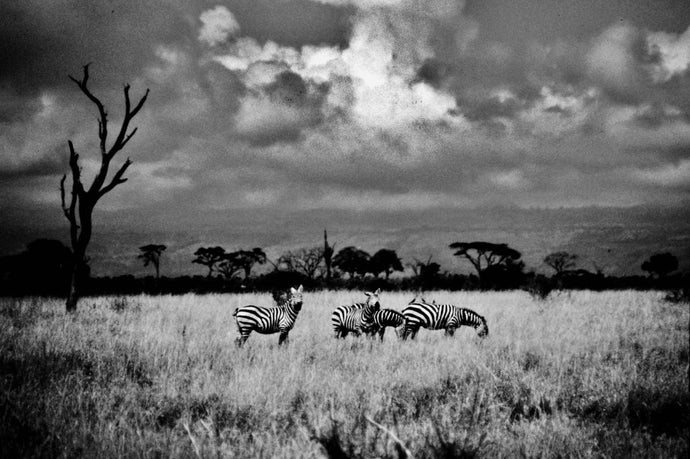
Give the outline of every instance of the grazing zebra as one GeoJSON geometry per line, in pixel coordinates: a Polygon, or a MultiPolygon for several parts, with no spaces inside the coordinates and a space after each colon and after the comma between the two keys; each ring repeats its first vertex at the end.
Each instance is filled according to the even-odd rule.
{"type": "Polygon", "coordinates": [[[375,293],[365,292],[368,300],[364,303],[358,303],[340,306],[333,311],[331,318],[336,338],[345,338],[351,332],[358,337],[362,333],[370,333],[375,327],[373,318],[375,311],[380,309],[379,299],[380,289],[377,289],[375,293]]]}
{"type": "Polygon", "coordinates": [[[249,305],[238,307],[233,313],[240,335],[236,341],[237,346],[242,346],[246,341],[253,330],[262,334],[271,334],[280,332],[279,345],[287,341],[289,332],[294,326],[297,316],[301,309],[302,305],[302,297],[303,287],[301,284],[298,289],[292,288],[286,294],[279,297],[278,306],[272,308],[249,305]]]}
{"type": "Polygon", "coordinates": [[[405,326],[401,338],[406,340],[408,336],[413,340],[421,327],[433,330],[445,329],[446,336],[452,336],[457,328],[464,325],[474,327],[479,337],[483,337],[487,336],[489,332],[487,323],[484,317],[471,310],[448,304],[438,304],[419,301],[413,301],[402,311],[405,318],[405,326]]]}
{"type": "Polygon", "coordinates": [[[396,329],[399,338],[404,330],[402,326],[405,322],[405,318],[404,315],[397,311],[390,309],[381,309],[374,312],[373,320],[375,327],[369,332],[372,337],[377,332],[381,340],[383,340],[386,327],[392,327],[396,329]]]}

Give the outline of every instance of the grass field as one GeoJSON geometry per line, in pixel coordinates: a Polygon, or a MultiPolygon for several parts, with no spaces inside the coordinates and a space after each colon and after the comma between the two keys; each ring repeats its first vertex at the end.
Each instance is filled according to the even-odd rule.
{"type": "MultiPolygon", "coordinates": [[[[335,306],[364,299],[359,292],[308,292],[288,346],[277,347],[278,336],[252,335],[242,350],[233,346],[237,332],[231,313],[239,304],[272,304],[270,295],[222,295],[166,297],[83,298],[76,318],[65,315],[62,300],[0,298],[0,457],[46,456],[219,457],[405,457],[404,449],[414,457],[687,457],[689,440],[688,348],[690,311],[687,304],[668,304],[660,292],[587,292],[555,293],[547,301],[535,301],[525,292],[483,293],[433,292],[425,297],[470,308],[487,317],[491,335],[482,341],[469,329],[459,329],[454,338],[422,329],[415,342],[399,342],[389,330],[383,343],[361,338],[333,339],[329,316],[335,306]]],[[[413,297],[410,293],[381,293],[382,306],[400,310],[413,297]]]]}

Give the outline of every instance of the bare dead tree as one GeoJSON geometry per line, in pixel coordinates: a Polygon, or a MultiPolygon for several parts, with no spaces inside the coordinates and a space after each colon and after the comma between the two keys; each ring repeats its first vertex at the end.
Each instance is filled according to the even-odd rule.
{"type": "Polygon", "coordinates": [[[324,229],[324,240],[323,257],[326,269],[326,279],[330,281],[332,274],[332,260],[334,252],[335,244],[333,246],[329,245],[327,233],[327,229],[324,229]]]}
{"type": "Polygon", "coordinates": [[[297,249],[296,251],[289,251],[282,254],[274,266],[283,267],[288,271],[300,272],[310,279],[314,279],[323,275],[323,249],[319,247],[297,249]]]}
{"type": "Polygon", "coordinates": [[[83,185],[78,155],[71,140],[68,141],[70,154],[69,165],[72,177],[71,198],[67,200],[65,182],[68,174],[64,174],[60,182],[61,202],[63,211],[70,225],[70,238],[73,255],[73,264],[66,308],[67,312],[76,312],[78,296],[78,282],[85,260],[87,247],[91,239],[93,223],[92,215],[97,202],[106,194],[128,179],[122,177],[132,162],[128,157],[108,181],[110,164],[116,154],[125,147],[137,131],[136,127],[128,133],[130,123],[143,106],[149,93],[149,88],[138,102],[132,106],[129,93],[130,87],[128,83],[124,87],[125,111],[121,126],[113,143],[108,148],[108,117],[104,105],[89,89],[87,85],[89,77],[89,63],[83,67],[83,74],[81,80],[68,76],[98,109],[98,134],[100,142],[101,161],[99,170],[88,189],[83,185]]]}

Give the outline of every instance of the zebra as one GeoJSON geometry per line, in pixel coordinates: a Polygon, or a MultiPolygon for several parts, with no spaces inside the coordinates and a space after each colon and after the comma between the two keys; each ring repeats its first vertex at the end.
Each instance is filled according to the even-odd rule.
{"type": "Polygon", "coordinates": [[[386,327],[391,327],[395,328],[399,338],[404,330],[402,326],[405,322],[405,318],[404,315],[397,311],[390,309],[381,309],[374,312],[373,320],[375,327],[368,333],[372,336],[377,332],[381,341],[382,341],[384,336],[386,327]]]}
{"type": "Polygon", "coordinates": [[[448,304],[439,304],[413,300],[403,311],[405,319],[405,326],[401,336],[403,340],[409,338],[414,339],[421,326],[431,330],[445,329],[445,336],[452,336],[457,328],[464,325],[474,327],[479,337],[483,338],[487,336],[489,332],[487,323],[484,317],[471,310],[448,304]]]}
{"type": "Polygon", "coordinates": [[[247,340],[251,332],[255,331],[262,334],[271,334],[280,332],[278,345],[288,341],[288,333],[293,328],[298,314],[302,307],[303,300],[302,299],[303,287],[301,284],[298,289],[292,288],[285,295],[281,295],[278,300],[278,306],[273,308],[248,305],[238,307],[233,313],[240,335],[236,340],[236,344],[241,347],[247,340]]]}
{"type": "Polygon", "coordinates": [[[374,292],[364,292],[368,300],[364,303],[358,303],[340,306],[332,312],[331,319],[336,338],[345,338],[351,331],[356,337],[363,333],[371,333],[375,328],[373,318],[375,311],[380,309],[379,299],[380,289],[378,289],[374,292]]]}

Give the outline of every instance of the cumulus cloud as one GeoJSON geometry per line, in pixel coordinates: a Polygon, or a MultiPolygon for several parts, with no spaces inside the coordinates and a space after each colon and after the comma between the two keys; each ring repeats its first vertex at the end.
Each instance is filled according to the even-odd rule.
{"type": "Polygon", "coordinates": [[[650,33],[647,38],[647,42],[653,53],[659,54],[660,60],[654,76],[656,82],[665,82],[677,75],[682,75],[687,72],[690,64],[690,25],[687,30],[682,34],[675,34],[663,32],[658,32],[650,33]]]}
{"type": "MultiPolygon", "coordinates": [[[[322,113],[338,116],[346,115],[359,125],[371,128],[393,128],[417,122],[452,122],[456,103],[453,96],[417,78],[419,67],[435,54],[429,43],[431,26],[425,9],[415,10],[420,5],[406,2],[379,2],[356,5],[367,9],[367,13],[356,16],[348,45],[342,50],[332,46],[307,46],[297,49],[269,41],[261,45],[252,37],[240,37],[223,53],[214,54],[212,58],[230,70],[238,72],[247,86],[256,88],[267,85],[277,75],[288,69],[311,84],[328,84],[331,89],[323,100],[322,113]],[[410,11],[419,11],[415,17],[410,11]]],[[[270,139],[277,127],[287,126],[289,117],[295,116],[293,108],[280,107],[270,110],[265,99],[253,96],[246,99],[249,106],[244,106],[240,114],[238,128],[246,133],[249,124],[254,137],[260,134],[261,116],[265,116],[267,135],[270,139]]],[[[448,2],[433,2],[442,4],[448,7],[448,2]]]]}
{"type": "Polygon", "coordinates": [[[202,26],[199,32],[199,40],[211,46],[223,43],[230,37],[238,33],[240,29],[239,25],[233,14],[224,6],[219,5],[213,9],[202,12],[200,16],[200,21],[202,22],[202,26]]]}
{"type": "Polygon", "coordinates": [[[642,66],[647,55],[646,50],[645,38],[642,32],[629,23],[613,25],[596,38],[592,47],[587,56],[588,69],[592,78],[606,90],[614,99],[624,102],[637,102],[640,95],[640,91],[646,82],[644,70],[642,66]]]}

